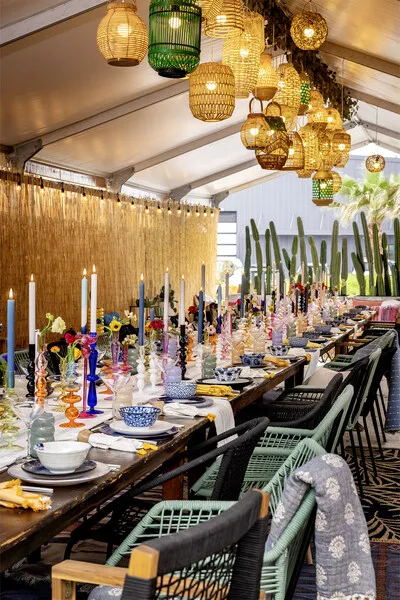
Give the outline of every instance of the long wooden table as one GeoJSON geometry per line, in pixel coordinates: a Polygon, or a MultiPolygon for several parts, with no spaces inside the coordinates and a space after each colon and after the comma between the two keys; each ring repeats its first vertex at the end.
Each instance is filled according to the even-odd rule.
{"type": "MultiPolygon", "coordinates": [[[[200,417],[192,420],[173,418],[173,422],[181,423],[184,427],[170,440],[160,444],[158,449],[143,456],[109,450],[91,449],[87,458],[106,463],[120,465],[120,470],[109,474],[93,482],[79,486],[54,488],[52,509],[36,513],[28,510],[8,509],[0,507],[0,567],[2,572],[22,558],[34,551],[61,531],[122,490],[155,471],[168,460],[182,452],[194,437],[209,425],[209,420],[200,417]]],[[[272,389],[280,383],[285,382],[291,387],[302,382],[305,359],[300,358],[289,366],[276,372],[273,378],[256,380],[244,389],[242,393],[231,400],[233,411],[236,412],[255,401],[264,393],[272,389]]],[[[0,482],[11,478],[4,472],[0,477],[0,482]]]]}

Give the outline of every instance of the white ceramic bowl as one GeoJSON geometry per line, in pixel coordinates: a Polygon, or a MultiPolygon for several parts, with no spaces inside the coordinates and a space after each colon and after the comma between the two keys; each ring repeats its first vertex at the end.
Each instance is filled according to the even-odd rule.
{"type": "Polygon", "coordinates": [[[70,441],[58,441],[53,442],[44,442],[35,446],[38,458],[43,466],[53,473],[58,474],[65,474],[74,472],[79,467],[83,464],[91,447],[89,443],[70,441]]]}

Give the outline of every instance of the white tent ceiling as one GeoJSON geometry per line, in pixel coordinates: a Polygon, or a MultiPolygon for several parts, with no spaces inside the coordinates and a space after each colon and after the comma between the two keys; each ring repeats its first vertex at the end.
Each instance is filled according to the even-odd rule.
{"type": "MultiPolygon", "coordinates": [[[[1,99],[0,144],[13,147],[40,138],[44,147],[33,157],[35,161],[107,178],[113,173],[132,166],[136,170],[127,184],[166,195],[172,190],[189,193],[189,198],[206,199],[223,192],[236,190],[277,175],[253,165],[254,155],[244,149],[240,142],[238,130],[247,113],[247,101],[237,101],[234,115],[227,121],[219,123],[204,123],[193,118],[188,105],[188,82],[163,79],[152,70],[146,60],[135,68],[115,68],[107,65],[96,47],[96,28],[105,12],[105,2],[98,0],[0,0],[1,40],[8,42],[1,49],[1,99]]],[[[355,148],[375,140],[389,150],[400,152],[400,9],[398,0],[381,0],[378,7],[373,0],[321,0],[315,3],[329,24],[329,43],[322,55],[359,99],[358,124],[350,131],[355,148]],[[376,128],[377,109],[378,105],[378,134],[376,128]]],[[[222,43],[203,37],[202,61],[220,58],[222,43]]],[[[287,0],[280,5],[293,13],[302,8],[304,0],[287,0]]],[[[138,0],[138,14],[147,22],[149,0],[138,0]]]]}

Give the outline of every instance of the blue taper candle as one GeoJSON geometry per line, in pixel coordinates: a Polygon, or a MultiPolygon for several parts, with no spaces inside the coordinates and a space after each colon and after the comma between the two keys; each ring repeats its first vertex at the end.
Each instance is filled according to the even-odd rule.
{"type": "Polygon", "coordinates": [[[203,341],[204,316],[204,296],[202,288],[201,290],[200,288],[199,297],[198,321],[198,343],[202,343],[203,341]]]}
{"type": "Polygon", "coordinates": [[[10,289],[9,296],[7,303],[7,388],[14,389],[15,379],[14,365],[15,363],[15,301],[13,297],[13,291],[14,290],[10,289]]]}
{"type": "Polygon", "coordinates": [[[244,319],[245,313],[245,281],[246,281],[244,272],[243,274],[242,272],[241,284],[241,288],[240,307],[240,317],[244,319]]]}
{"type": "Polygon", "coordinates": [[[144,292],[145,294],[144,281],[143,282],[144,277],[141,273],[141,279],[139,287],[139,346],[144,346],[144,329],[145,325],[144,304],[144,297],[145,299],[144,292]]]}

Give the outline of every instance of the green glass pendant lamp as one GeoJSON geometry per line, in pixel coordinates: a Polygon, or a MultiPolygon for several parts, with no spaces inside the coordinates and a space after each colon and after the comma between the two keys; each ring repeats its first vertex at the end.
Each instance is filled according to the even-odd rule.
{"type": "Polygon", "coordinates": [[[185,0],[177,2],[173,2],[166,0],[151,0],[149,12],[149,38],[148,61],[150,65],[160,76],[170,78],[183,78],[194,71],[198,66],[200,59],[201,22],[201,9],[195,0],[185,0]]]}

